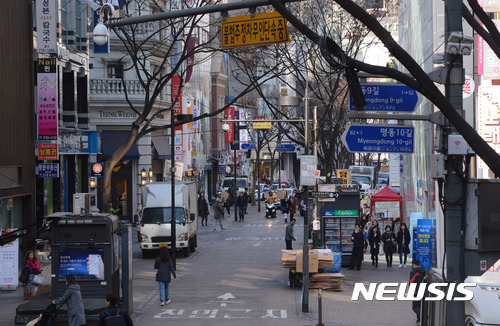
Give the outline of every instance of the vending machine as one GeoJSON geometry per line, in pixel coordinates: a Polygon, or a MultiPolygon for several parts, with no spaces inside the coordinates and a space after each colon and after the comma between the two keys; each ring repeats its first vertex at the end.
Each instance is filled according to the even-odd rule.
{"type": "Polygon", "coordinates": [[[319,210],[318,214],[321,214],[321,222],[320,243],[322,247],[332,250],[334,252],[340,252],[342,256],[342,265],[347,266],[350,264],[353,245],[351,238],[353,232],[356,224],[359,218],[360,203],[359,188],[355,185],[335,185],[335,195],[334,200],[318,200],[319,210]]]}

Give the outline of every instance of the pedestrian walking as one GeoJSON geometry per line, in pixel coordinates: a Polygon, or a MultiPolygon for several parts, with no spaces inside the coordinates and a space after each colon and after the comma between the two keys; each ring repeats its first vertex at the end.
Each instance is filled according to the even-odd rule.
{"type": "Polygon", "coordinates": [[[397,234],[397,239],[399,258],[400,263],[399,268],[406,268],[406,263],[408,254],[410,253],[409,245],[411,242],[411,236],[406,224],[402,223],[400,226],[399,232],[397,234]]]}
{"type": "Polygon", "coordinates": [[[383,248],[385,253],[387,265],[387,267],[392,267],[393,255],[397,243],[396,238],[392,230],[391,226],[387,225],[385,228],[385,232],[382,236],[383,248]]]}
{"type": "MultiPolygon", "coordinates": [[[[230,214],[230,207],[233,205],[234,201],[234,197],[233,197],[231,192],[227,191],[227,200],[224,200],[224,205],[228,213],[228,217],[230,214]]],[[[223,217],[224,219],[224,216],[223,217]]]]}
{"type": "Polygon", "coordinates": [[[362,258],[363,258],[363,253],[364,243],[363,232],[361,231],[361,227],[359,223],[356,223],[354,232],[352,233],[351,240],[353,243],[352,255],[351,256],[350,270],[360,270],[362,258]]]}
{"type": "Polygon", "coordinates": [[[77,283],[75,276],[70,274],[71,275],[66,275],[66,284],[67,286],[62,296],[56,300],[54,300],[52,304],[59,305],[66,303],[67,307],[68,326],[81,326],[86,324],[84,307],[83,302],[82,296],[80,291],[80,287],[77,283]]]}
{"type": "Polygon", "coordinates": [[[34,283],[33,280],[35,275],[39,275],[41,272],[40,268],[40,264],[34,251],[28,251],[25,257],[25,267],[27,270],[29,276],[28,281],[25,285],[25,290],[28,300],[30,300],[37,295],[38,288],[38,284],[34,283]]]}
{"type": "Polygon", "coordinates": [[[369,234],[368,239],[370,246],[370,251],[372,263],[372,266],[375,266],[375,268],[378,268],[378,258],[380,246],[381,237],[380,232],[378,228],[378,224],[373,226],[369,229],[369,234]]]}
{"type": "Polygon", "coordinates": [[[248,190],[248,188],[245,188],[245,190],[244,195],[247,201],[247,206],[245,208],[245,214],[248,214],[247,209],[248,205],[250,202],[250,196],[248,190]]]}
{"type": "Polygon", "coordinates": [[[292,193],[289,198],[290,210],[290,219],[293,219],[295,214],[296,214],[298,207],[298,199],[296,198],[294,193],[292,193]]]}
{"type": "Polygon", "coordinates": [[[367,215],[363,214],[360,218],[360,222],[359,222],[361,229],[361,230],[364,234],[365,239],[364,242],[364,251],[366,251],[368,244],[368,243],[366,239],[365,232],[367,231],[366,229],[367,223],[368,225],[369,220],[367,215]]]}
{"type": "Polygon", "coordinates": [[[171,276],[172,274],[175,280],[176,274],[173,266],[169,251],[166,247],[162,247],[159,251],[159,255],[156,259],[154,265],[154,269],[158,270],[156,274],[156,280],[158,283],[159,287],[160,305],[163,306],[170,303],[171,301],[169,297],[169,284],[171,281],[171,276]]]}
{"type": "Polygon", "coordinates": [[[100,313],[99,318],[98,326],[133,326],[133,323],[131,317],[125,309],[121,309],[117,306],[118,302],[118,298],[114,295],[109,292],[106,296],[105,301],[106,309],[100,313]]]}
{"type": "Polygon", "coordinates": [[[287,223],[288,215],[289,214],[290,202],[289,198],[286,196],[286,192],[285,191],[285,196],[281,201],[280,206],[281,204],[281,209],[284,215],[284,222],[287,223]]]}
{"type": "Polygon", "coordinates": [[[216,227],[217,221],[220,225],[221,231],[225,230],[223,227],[222,222],[223,214],[224,216],[223,198],[220,193],[219,191],[218,193],[213,206],[214,210],[214,217],[213,230],[215,233],[216,229],[216,227]]]}
{"type": "MultiPolygon", "coordinates": [[[[417,259],[413,259],[412,264],[412,270],[410,273],[410,278],[409,283],[418,283],[415,290],[414,297],[416,296],[419,290],[420,285],[424,280],[427,275],[427,271],[422,267],[420,261],[417,259]]],[[[412,309],[416,314],[416,325],[420,325],[420,316],[421,300],[412,301],[412,309]]]]}
{"type": "Polygon", "coordinates": [[[293,250],[292,247],[292,241],[296,241],[296,239],[294,236],[293,231],[293,227],[295,224],[296,220],[292,218],[291,217],[289,224],[287,224],[286,228],[285,237],[286,249],[289,250],[293,250]]]}
{"type": "Polygon", "coordinates": [[[245,210],[248,204],[248,202],[243,192],[240,192],[238,197],[236,201],[236,205],[238,210],[239,220],[241,222],[245,221],[244,220],[245,210]]]}
{"type": "Polygon", "coordinates": [[[208,204],[206,199],[204,196],[203,192],[199,192],[198,203],[198,213],[201,218],[201,225],[203,226],[207,226],[207,220],[209,212],[208,204]]]}

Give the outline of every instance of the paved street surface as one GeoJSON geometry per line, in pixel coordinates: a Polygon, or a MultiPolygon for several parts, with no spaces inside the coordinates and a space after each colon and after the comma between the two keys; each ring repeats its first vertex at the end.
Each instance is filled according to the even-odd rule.
{"type": "MultiPolygon", "coordinates": [[[[269,220],[264,219],[264,209],[258,214],[256,206],[251,206],[244,222],[234,222],[234,214],[222,220],[227,231],[220,232],[219,227],[213,232],[213,215],[209,216],[209,227],[199,227],[198,248],[188,258],[177,258],[177,278],[170,283],[170,305],[161,307],[153,266],[154,258],[142,259],[138,243],[134,243],[134,311],[132,315],[135,325],[246,325],[316,325],[318,321],[318,290],[311,290],[309,297],[309,312],[302,313],[301,289],[293,289],[287,286],[288,270],[282,267],[280,250],[285,248],[285,224],[280,212],[277,219],[269,220]]],[[[415,324],[415,315],[411,309],[411,303],[398,301],[368,302],[362,298],[358,301],[350,301],[355,282],[407,282],[410,269],[398,269],[399,259],[395,256],[393,268],[387,268],[384,256],[379,256],[379,269],[373,268],[366,254],[361,271],[341,270],[345,276],[343,292],[322,291],[323,305],[323,324],[340,326],[357,325],[411,326],[415,324]]],[[[15,306],[23,302],[21,288],[14,292],[0,292],[0,301],[4,307],[0,313],[0,325],[14,325],[15,306]]],[[[303,218],[299,216],[294,230],[297,241],[293,243],[294,249],[302,248],[303,230],[303,218]]]]}

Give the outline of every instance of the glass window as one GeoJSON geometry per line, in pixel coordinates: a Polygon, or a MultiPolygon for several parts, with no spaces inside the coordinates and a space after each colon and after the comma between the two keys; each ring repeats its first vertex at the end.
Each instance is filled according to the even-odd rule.
{"type": "Polygon", "coordinates": [[[119,79],[123,78],[123,64],[119,63],[111,63],[113,64],[108,64],[107,69],[107,78],[114,78],[119,79]]]}
{"type": "MultiPolygon", "coordinates": [[[[143,212],[142,223],[147,224],[156,224],[171,223],[171,207],[156,207],[154,208],[145,208],[143,212]]],[[[176,223],[186,223],[186,217],[184,212],[184,208],[180,207],[175,207],[175,213],[176,223]]]]}

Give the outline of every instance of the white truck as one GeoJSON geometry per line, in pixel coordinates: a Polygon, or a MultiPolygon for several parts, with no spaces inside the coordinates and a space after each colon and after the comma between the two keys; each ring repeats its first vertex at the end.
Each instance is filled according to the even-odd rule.
{"type": "MultiPolygon", "coordinates": [[[[139,241],[142,252],[142,256],[146,257],[149,253],[153,253],[163,246],[171,246],[171,182],[157,182],[144,185],[142,188],[142,202],[143,208],[139,217],[139,241]]],[[[189,182],[175,181],[175,212],[176,228],[175,232],[176,240],[176,249],[182,251],[186,258],[190,252],[194,252],[197,245],[198,222],[197,199],[197,186],[195,182],[189,182]]]]}
{"type": "Polygon", "coordinates": [[[355,183],[360,185],[360,191],[364,194],[366,191],[375,187],[375,167],[369,166],[349,166],[351,181],[351,183],[355,183]]]}

